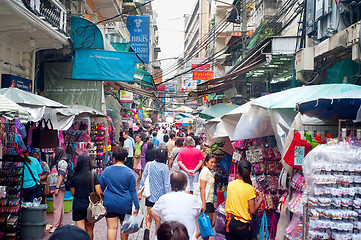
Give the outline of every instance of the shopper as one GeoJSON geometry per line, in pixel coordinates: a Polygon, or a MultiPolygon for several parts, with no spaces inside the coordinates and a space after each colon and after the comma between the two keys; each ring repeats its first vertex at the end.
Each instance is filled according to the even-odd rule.
{"type": "Polygon", "coordinates": [[[64,213],[63,202],[66,189],[65,188],[65,182],[67,179],[67,172],[68,166],[67,159],[68,161],[68,156],[62,148],[58,147],[54,149],[53,158],[53,162],[50,168],[51,171],[47,179],[49,186],[50,193],[52,193],[53,200],[54,222],[52,228],[50,229],[50,233],[54,232],[59,226],[63,225],[64,213]]]}
{"type": "Polygon", "coordinates": [[[127,151],[128,153],[125,163],[126,167],[127,166],[131,169],[133,169],[133,163],[134,151],[135,143],[133,138],[131,137],[129,132],[125,131],[124,133],[123,131],[123,136],[125,140],[123,149],[124,147],[127,151]]]}
{"type": "Polygon", "coordinates": [[[169,136],[170,140],[166,143],[166,148],[168,152],[168,158],[172,157],[171,156],[172,151],[175,146],[175,142],[177,138],[175,133],[173,132],[171,132],[169,136]]]}
{"type": "Polygon", "coordinates": [[[33,150],[32,155],[33,157],[37,159],[42,168],[42,172],[39,177],[40,177],[40,181],[42,182],[46,181],[48,174],[49,176],[50,170],[49,165],[44,161],[42,160],[43,154],[41,154],[41,150],[37,148],[33,150]]]}
{"type": "Polygon", "coordinates": [[[163,139],[159,146],[161,148],[162,148],[166,149],[166,145],[169,140],[169,136],[167,135],[163,135],[163,139]]]}
{"type": "Polygon", "coordinates": [[[178,171],[171,174],[170,180],[171,188],[172,192],[166,194],[159,198],[158,200],[150,211],[150,217],[156,218],[160,217],[162,222],[169,221],[178,221],[186,226],[189,235],[189,239],[194,240],[196,239],[197,219],[200,213],[200,206],[197,200],[193,195],[185,193],[184,191],[187,185],[187,179],[186,175],[182,172],[178,171]]]}
{"type": "MultiPolygon", "coordinates": [[[[104,193],[104,205],[107,209],[108,212],[106,216],[107,226],[107,240],[115,240],[117,235],[118,219],[122,225],[126,213],[127,214],[132,214],[132,206],[134,203],[135,207],[133,214],[138,214],[140,205],[138,201],[136,187],[136,180],[132,170],[124,164],[126,158],[128,154],[127,150],[123,148],[119,148],[114,151],[113,156],[113,161],[115,164],[106,168],[101,176],[100,180],[101,188],[104,193]]],[[[121,233],[121,239],[124,240],[128,239],[128,234],[121,233]]]]}
{"type": "Polygon", "coordinates": [[[133,168],[134,172],[138,173],[139,176],[138,181],[140,181],[141,176],[141,172],[137,170],[138,164],[140,163],[141,159],[141,148],[143,144],[143,142],[140,136],[141,135],[136,135],[135,140],[135,150],[134,159],[133,168]]]}
{"type": "Polygon", "coordinates": [[[156,149],[154,148],[154,144],[153,142],[149,142],[148,145],[148,147],[145,158],[146,162],[149,162],[154,160],[155,158],[155,151],[156,149]]]}
{"type": "MultiPolygon", "coordinates": [[[[149,180],[150,190],[151,196],[145,199],[145,204],[147,208],[147,216],[149,216],[149,211],[154,205],[157,200],[163,195],[170,192],[170,181],[169,170],[166,164],[167,156],[167,150],[162,148],[158,148],[155,152],[155,161],[148,162],[145,167],[143,175],[140,184],[140,188],[144,187],[145,180],[147,177],[149,171],[149,180]]],[[[158,229],[159,225],[158,219],[155,219],[156,223],[156,229],[158,229]]]]}
{"type": "MultiPolygon", "coordinates": [[[[200,194],[202,202],[202,206],[201,208],[202,212],[205,212],[209,217],[211,221],[212,226],[216,225],[215,224],[215,219],[214,194],[214,189],[215,179],[211,171],[214,168],[216,160],[215,156],[212,154],[208,154],[210,155],[207,155],[204,161],[204,166],[200,173],[199,177],[200,187],[200,194]]],[[[200,236],[200,233],[197,233],[197,237],[200,236]]],[[[206,239],[210,239],[208,238],[203,238],[206,239]]]]}
{"type": "Polygon", "coordinates": [[[157,137],[157,132],[153,132],[152,134],[153,138],[152,136],[152,142],[154,143],[154,147],[156,150],[159,146],[160,142],[158,138],[157,137]]]}
{"type": "Polygon", "coordinates": [[[90,240],[90,238],[86,231],[76,226],[72,225],[66,225],[59,227],[52,235],[49,239],[50,240],[90,240]]]}
{"type": "Polygon", "coordinates": [[[184,142],[184,138],[177,138],[175,142],[175,146],[172,151],[171,154],[171,156],[168,163],[168,166],[171,171],[172,172],[181,170],[179,168],[179,167],[177,159],[178,159],[178,155],[180,150],[183,146],[184,142]]]}
{"type": "Polygon", "coordinates": [[[151,138],[148,136],[147,135],[144,139],[143,143],[141,147],[141,170],[140,177],[141,179],[146,163],[146,153],[148,149],[148,143],[150,142],[151,138]]]}
{"type": "Polygon", "coordinates": [[[165,222],[161,224],[157,232],[157,239],[160,240],[188,240],[189,238],[187,228],[181,223],[174,221],[170,222],[165,222]]]}
{"type": "Polygon", "coordinates": [[[256,198],[256,193],[251,181],[250,177],[251,173],[251,163],[245,160],[241,160],[237,166],[239,175],[239,179],[230,182],[227,188],[227,196],[225,208],[225,211],[227,215],[226,232],[226,236],[227,240],[251,240],[250,227],[250,223],[252,219],[252,214],[254,214],[261,204],[263,200],[263,195],[259,192],[257,193],[258,199],[257,203],[255,200],[256,198]]]}
{"type": "Polygon", "coordinates": [[[199,149],[195,148],[195,143],[194,139],[190,136],[189,136],[185,138],[185,147],[179,151],[178,158],[178,164],[182,172],[183,171],[187,176],[187,185],[186,192],[189,193],[193,193],[193,183],[194,183],[198,182],[198,178],[199,174],[198,170],[200,169],[203,163],[203,157],[202,153],[199,149]]]}
{"type": "MultiPolygon", "coordinates": [[[[72,215],[73,221],[75,221],[75,225],[80,228],[85,230],[89,235],[92,240],[93,236],[94,223],[92,224],[86,221],[87,213],[87,209],[89,205],[89,197],[91,192],[93,192],[92,177],[91,165],[90,158],[86,155],[82,155],[77,158],[75,169],[74,167],[74,174],[70,181],[71,192],[74,198],[73,202],[72,215]]],[[[98,195],[102,195],[99,179],[97,175],[93,173],[94,177],[94,190],[98,195]]]]}
{"type": "Polygon", "coordinates": [[[24,202],[33,202],[34,199],[39,197],[43,197],[44,196],[39,196],[38,191],[38,185],[40,184],[40,180],[39,177],[42,172],[42,169],[37,159],[29,156],[29,149],[27,149],[24,153],[24,159],[25,159],[24,163],[25,165],[24,170],[23,191],[23,198],[24,202]]]}

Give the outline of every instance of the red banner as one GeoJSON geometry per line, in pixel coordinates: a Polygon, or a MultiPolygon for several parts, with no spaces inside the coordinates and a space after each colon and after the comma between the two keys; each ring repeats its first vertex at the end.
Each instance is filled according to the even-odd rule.
{"type": "Polygon", "coordinates": [[[203,64],[205,65],[199,64],[192,64],[191,67],[193,69],[192,72],[197,71],[209,71],[210,69],[210,64],[203,64]]]}
{"type": "Polygon", "coordinates": [[[208,80],[213,79],[213,71],[194,71],[193,74],[193,80],[208,80]]]}

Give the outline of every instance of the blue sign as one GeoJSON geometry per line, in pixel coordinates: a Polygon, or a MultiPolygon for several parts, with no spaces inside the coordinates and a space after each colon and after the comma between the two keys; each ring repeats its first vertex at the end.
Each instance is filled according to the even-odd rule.
{"type": "Polygon", "coordinates": [[[11,87],[20,89],[25,91],[32,92],[32,80],[16,76],[9,74],[2,74],[1,81],[1,87],[3,88],[7,88],[11,87]]]}
{"type": "MultiPolygon", "coordinates": [[[[127,27],[130,34],[130,38],[131,46],[142,60],[145,62],[143,63],[149,63],[149,43],[150,33],[149,35],[150,29],[150,17],[148,16],[128,16],[127,19],[127,27]]],[[[137,57],[136,59],[136,63],[141,63],[141,62],[137,57]]]]}
{"type": "Polygon", "coordinates": [[[80,49],[75,51],[75,58],[73,63],[72,74],[71,79],[85,80],[108,81],[113,81],[134,82],[134,76],[135,54],[130,52],[122,52],[101,50],[87,49],[80,49]]]}

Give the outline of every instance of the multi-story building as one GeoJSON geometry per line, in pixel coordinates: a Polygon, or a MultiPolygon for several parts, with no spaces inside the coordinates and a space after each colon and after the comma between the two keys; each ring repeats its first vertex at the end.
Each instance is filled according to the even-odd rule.
{"type": "Polygon", "coordinates": [[[67,29],[67,12],[65,7],[60,1],[54,0],[42,1],[22,0],[0,0],[0,30],[1,34],[0,41],[0,73],[4,81],[1,87],[9,87],[8,81],[10,81],[20,88],[30,91],[34,90],[34,81],[37,70],[36,61],[37,63],[36,55],[38,51],[45,49],[58,49],[62,48],[68,44],[67,29]]]}

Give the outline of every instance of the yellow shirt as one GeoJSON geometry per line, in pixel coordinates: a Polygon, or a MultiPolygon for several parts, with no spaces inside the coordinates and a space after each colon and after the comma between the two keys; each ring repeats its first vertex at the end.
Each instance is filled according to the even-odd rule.
{"type": "Polygon", "coordinates": [[[238,179],[229,183],[227,190],[227,197],[226,201],[225,210],[226,214],[233,214],[237,220],[244,222],[251,221],[253,216],[250,214],[248,201],[256,198],[255,190],[254,187],[249,184],[244,182],[243,180],[238,179]]]}

